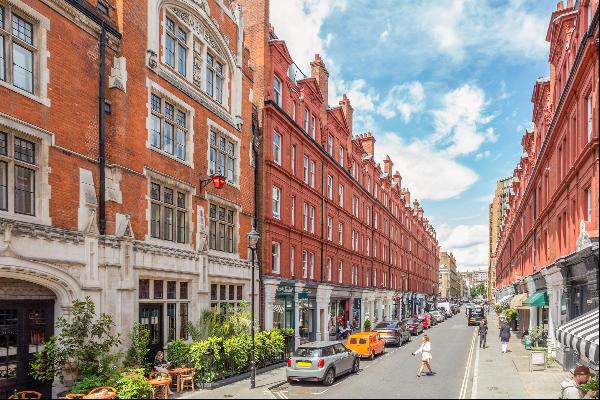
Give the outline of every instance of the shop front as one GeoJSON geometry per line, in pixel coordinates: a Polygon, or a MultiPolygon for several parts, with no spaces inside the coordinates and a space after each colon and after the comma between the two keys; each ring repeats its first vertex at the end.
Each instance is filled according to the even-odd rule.
{"type": "Polygon", "coordinates": [[[275,292],[275,297],[272,306],[273,320],[272,327],[280,329],[287,328],[295,329],[295,286],[292,284],[280,283],[275,292]]]}
{"type": "Polygon", "coordinates": [[[360,298],[354,298],[353,301],[352,316],[351,323],[354,331],[358,331],[362,330],[363,322],[361,318],[362,306],[362,299],[360,298]]]}
{"type": "Polygon", "coordinates": [[[340,331],[345,328],[349,320],[350,304],[350,299],[331,298],[329,305],[329,317],[327,329],[328,329],[329,337],[330,340],[338,340],[340,331]]]}
{"type": "Polygon", "coordinates": [[[300,344],[311,342],[316,340],[317,311],[316,297],[309,290],[305,290],[298,293],[298,311],[299,315],[298,324],[298,332],[300,340],[300,344]]]}

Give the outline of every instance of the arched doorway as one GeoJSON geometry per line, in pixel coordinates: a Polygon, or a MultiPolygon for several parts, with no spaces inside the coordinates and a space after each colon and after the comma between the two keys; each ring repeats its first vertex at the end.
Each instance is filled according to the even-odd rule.
{"type": "Polygon", "coordinates": [[[48,339],[54,334],[54,312],[56,297],[53,291],[43,286],[27,281],[0,276],[0,398],[8,398],[15,390],[34,390],[42,392],[46,398],[51,397],[52,382],[44,383],[34,380],[30,374],[30,363],[34,358],[34,353],[43,349],[43,342],[48,339]]]}

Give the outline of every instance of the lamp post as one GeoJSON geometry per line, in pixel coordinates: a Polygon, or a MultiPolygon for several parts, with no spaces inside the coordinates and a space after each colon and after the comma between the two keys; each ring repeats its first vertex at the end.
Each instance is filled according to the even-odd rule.
{"type": "Polygon", "coordinates": [[[403,272],[402,275],[402,287],[403,291],[401,299],[402,306],[401,311],[401,319],[404,319],[405,317],[405,306],[404,302],[405,292],[405,276],[406,276],[403,272]]]}
{"type": "Polygon", "coordinates": [[[252,229],[247,235],[248,239],[248,246],[251,251],[251,263],[252,261],[251,270],[251,378],[251,389],[255,388],[256,365],[255,362],[255,276],[254,270],[255,266],[255,253],[258,241],[260,239],[260,235],[254,225],[252,229]]]}

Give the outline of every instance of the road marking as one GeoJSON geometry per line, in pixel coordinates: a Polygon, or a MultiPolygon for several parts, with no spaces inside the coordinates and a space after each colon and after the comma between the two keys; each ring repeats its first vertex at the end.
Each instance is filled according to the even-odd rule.
{"type": "Polygon", "coordinates": [[[478,345],[477,347],[474,364],[473,382],[472,389],[471,399],[476,399],[477,397],[478,385],[478,376],[479,358],[480,348],[478,345]]]}
{"type": "Polygon", "coordinates": [[[476,341],[476,330],[474,330],[468,357],[467,360],[467,364],[465,370],[465,374],[463,378],[462,384],[459,397],[460,399],[464,399],[466,395],[466,391],[468,386],[467,381],[468,383],[468,377],[469,375],[472,358],[473,351],[476,341]]]}
{"type": "Polygon", "coordinates": [[[326,389],[321,392],[315,393],[311,393],[314,395],[321,395],[328,391],[330,389],[326,389]]]}

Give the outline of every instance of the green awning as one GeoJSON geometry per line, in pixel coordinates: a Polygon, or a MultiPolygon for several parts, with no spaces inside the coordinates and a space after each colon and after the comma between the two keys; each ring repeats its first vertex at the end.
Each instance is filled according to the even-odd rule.
{"type": "Polygon", "coordinates": [[[526,305],[534,307],[540,307],[547,306],[549,305],[549,301],[547,293],[547,291],[539,291],[541,292],[537,292],[530,296],[524,301],[523,300],[523,305],[526,305]]]}

